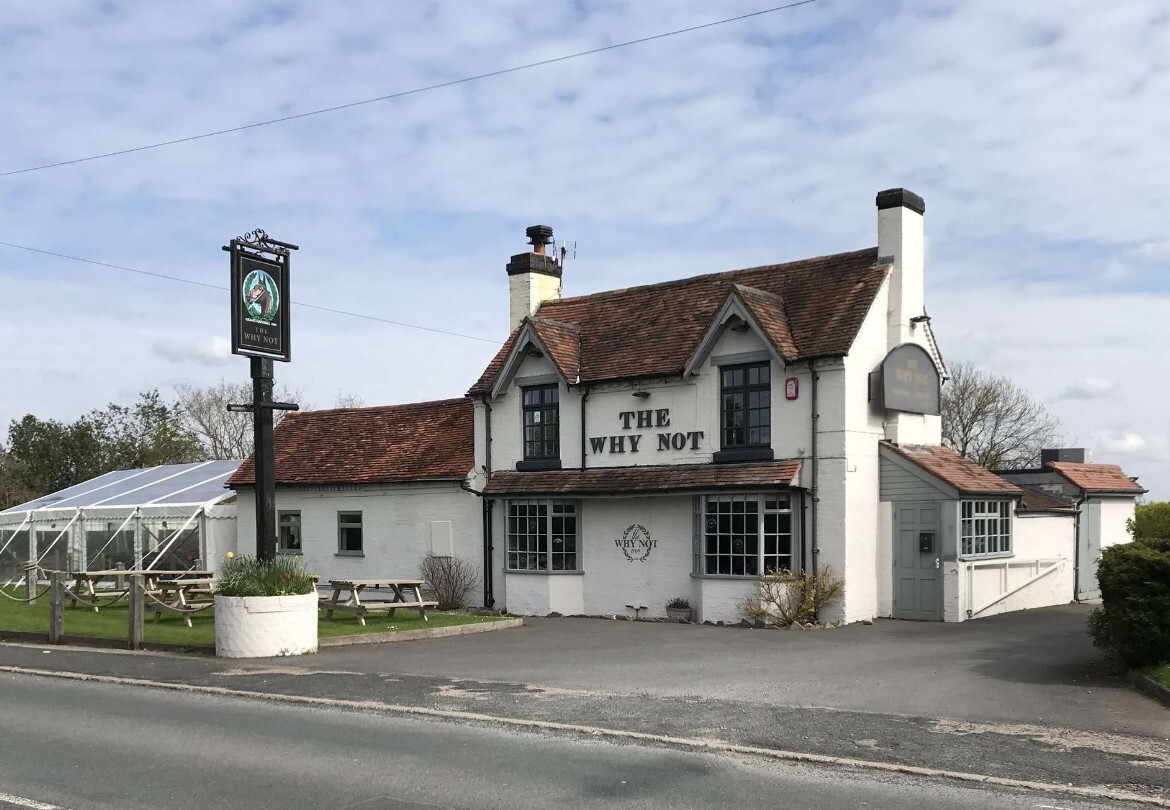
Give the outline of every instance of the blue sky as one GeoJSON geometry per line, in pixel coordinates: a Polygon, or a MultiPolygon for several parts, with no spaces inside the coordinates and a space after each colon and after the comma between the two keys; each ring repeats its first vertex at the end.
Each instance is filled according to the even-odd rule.
{"type": "MultiPolygon", "coordinates": [[[[808,6],[630,48],[334,114],[96,162],[0,178],[0,240],[211,282],[227,283],[226,239],[257,227],[303,246],[294,263],[294,298],[502,341],[507,327],[506,261],[524,248],[523,227],[540,221],[579,246],[564,275],[566,295],[870,246],[876,242],[875,191],[892,186],[910,187],[927,199],[927,302],[945,355],[1012,376],[1063,420],[1070,440],[1140,476],[1155,497],[1170,498],[1165,346],[1170,345],[1170,149],[1170,10],[1161,0],[980,0],[821,0],[808,6]]],[[[263,3],[211,0],[199,3],[12,3],[0,13],[0,171],[136,145],[403,90],[758,10],[768,2],[678,0],[672,3],[447,0],[443,2],[263,3]]],[[[66,419],[152,386],[246,378],[246,361],[226,354],[227,294],[0,248],[0,424],[27,412],[66,419]]],[[[494,345],[302,309],[294,311],[295,361],[277,374],[320,408],[344,393],[374,404],[460,395],[492,356],[494,345]]]]}

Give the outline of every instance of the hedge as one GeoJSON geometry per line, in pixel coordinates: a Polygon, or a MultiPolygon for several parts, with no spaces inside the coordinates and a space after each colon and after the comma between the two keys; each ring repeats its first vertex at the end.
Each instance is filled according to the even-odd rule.
{"type": "Polygon", "coordinates": [[[1170,662],[1170,539],[1138,539],[1133,542],[1109,547],[1103,551],[1098,570],[1102,604],[1090,617],[1090,631],[1097,646],[1115,654],[1129,667],[1139,667],[1170,662]]]}

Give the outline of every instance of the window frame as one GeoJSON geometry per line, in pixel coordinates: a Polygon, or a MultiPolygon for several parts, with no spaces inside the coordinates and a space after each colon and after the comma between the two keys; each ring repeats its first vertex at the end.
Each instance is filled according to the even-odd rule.
{"type": "Polygon", "coordinates": [[[510,499],[505,501],[504,517],[504,569],[506,573],[559,575],[584,573],[583,553],[582,511],[580,501],[571,499],[510,499]],[[544,524],[535,532],[527,529],[522,534],[513,532],[513,521],[540,521],[544,524]],[[536,514],[515,514],[513,509],[521,506],[536,510],[536,514]],[[572,533],[564,531],[563,521],[570,516],[574,521],[572,533]],[[573,551],[567,551],[563,542],[571,537],[573,542],[573,551]],[[564,559],[572,554],[574,567],[564,567],[564,559]],[[557,520],[562,520],[562,532],[554,531],[557,520]],[[518,567],[520,557],[525,557],[525,567],[518,567]],[[558,534],[562,545],[560,551],[556,547],[558,534]],[[528,567],[528,561],[533,561],[536,567],[528,567]],[[562,567],[555,567],[558,556],[562,567]],[[520,537],[526,541],[521,548],[520,537]]]}
{"type": "Polygon", "coordinates": [[[520,386],[522,457],[524,461],[547,461],[560,459],[560,384],[555,382],[520,386]],[[549,413],[555,414],[555,436],[551,441],[554,451],[550,454],[545,452],[551,442],[544,434],[549,425],[548,418],[549,413]],[[529,440],[528,431],[530,427],[540,427],[542,437],[540,440],[529,440]],[[529,393],[539,391],[541,401],[533,406],[527,403],[529,393]],[[529,454],[530,444],[541,444],[542,454],[529,454]],[[550,391],[556,396],[552,403],[545,402],[544,393],[550,391]],[[529,425],[529,414],[540,413],[540,420],[529,425]]]}
{"type": "Polygon", "coordinates": [[[726,579],[754,579],[776,568],[767,566],[770,557],[778,564],[783,557],[788,557],[788,570],[799,574],[802,568],[801,527],[802,500],[797,493],[789,491],[742,493],[709,493],[695,496],[693,507],[694,514],[692,575],[696,577],[726,579]],[[734,551],[736,516],[743,515],[743,538],[747,540],[747,518],[750,513],[755,519],[754,540],[755,544],[754,565],[749,565],[750,555],[734,551]],[[708,531],[710,518],[716,521],[715,552],[710,551],[708,531]],[[729,517],[730,531],[719,531],[718,523],[724,514],[729,517]],[[720,503],[730,504],[728,509],[711,512],[707,506],[720,503]],[[720,540],[727,534],[727,552],[721,551],[720,540]],[[784,536],[788,545],[787,553],[780,553],[784,536]],[[733,506],[737,503],[745,504],[743,511],[737,513],[733,506]],[[774,551],[769,553],[769,538],[775,539],[774,551]],[[721,557],[727,559],[726,571],[718,570],[722,565],[721,557]],[[769,517],[774,518],[774,529],[769,529],[769,517]],[[740,570],[736,570],[736,559],[743,561],[740,570]],[[787,531],[781,529],[787,523],[787,531]]]}
{"type": "Polygon", "coordinates": [[[960,560],[976,560],[1014,557],[1013,512],[1012,499],[980,498],[966,498],[959,501],[958,551],[960,560]],[[996,523],[994,534],[989,531],[988,521],[996,523]],[[982,533],[978,532],[981,523],[983,529],[982,533]]]}
{"type": "Polygon", "coordinates": [[[338,540],[336,556],[364,557],[364,517],[362,510],[337,510],[337,522],[338,540]],[[349,550],[343,548],[344,529],[351,529],[358,528],[360,546],[359,550],[349,550]],[[342,518],[357,515],[357,524],[352,522],[346,523],[342,518]]]}
{"type": "Polygon", "coordinates": [[[303,526],[301,510],[279,510],[277,514],[277,553],[289,555],[303,555],[303,526]],[[286,548],[284,540],[285,517],[296,517],[297,549],[286,548]]]}
{"type": "Polygon", "coordinates": [[[771,360],[763,360],[719,366],[719,436],[721,450],[734,450],[771,447],[772,375],[771,360]],[[754,442],[748,441],[752,427],[750,423],[750,412],[762,410],[762,406],[750,407],[751,394],[757,394],[762,392],[766,394],[768,417],[766,424],[757,425],[756,429],[767,435],[760,441],[754,442]],[[751,369],[764,369],[769,377],[766,383],[747,383],[727,386],[725,374],[743,370],[746,376],[751,369]],[[729,394],[742,397],[742,411],[744,422],[740,428],[729,427],[727,423],[727,398],[729,394]],[[740,443],[728,443],[728,431],[742,431],[744,441],[740,443]]]}

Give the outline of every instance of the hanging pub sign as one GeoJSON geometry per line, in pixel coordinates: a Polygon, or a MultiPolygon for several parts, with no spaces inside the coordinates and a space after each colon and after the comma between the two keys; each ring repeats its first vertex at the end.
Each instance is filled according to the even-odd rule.
{"type": "Polygon", "coordinates": [[[936,415],[940,414],[940,375],[934,360],[924,348],[916,344],[907,343],[891,349],[877,370],[871,374],[871,393],[884,409],[915,413],[936,415]]]}
{"type": "Polygon", "coordinates": [[[230,249],[232,265],[231,274],[232,353],[267,358],[287,362],[291,359],[289,306],[290,302],[289,267],[287,251],[273,254],[273,259],[258,251],[270,240],[252,242],[232,240],[230,249]]]}

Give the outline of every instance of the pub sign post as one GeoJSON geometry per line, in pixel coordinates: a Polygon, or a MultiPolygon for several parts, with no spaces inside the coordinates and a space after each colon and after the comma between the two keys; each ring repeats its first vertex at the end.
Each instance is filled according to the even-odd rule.
{"type": "Polygon", "coordinates": [[[273,361],[289,362],[291,358],[290,322],[290,255],[298,246],[270,238],[263,230],[257,229],[233,240],[223,248],[231,256],[231,337],[233,353],[250,357],[253,395],[251,404],[228,405],[230,411],[245,411],[253,413],[256,510],[256,557],[260,560],[272,560],[277,554],[273,428],[275,410],[298,410],[296,404],[273,402],[273,361]]]}

